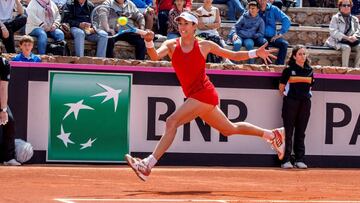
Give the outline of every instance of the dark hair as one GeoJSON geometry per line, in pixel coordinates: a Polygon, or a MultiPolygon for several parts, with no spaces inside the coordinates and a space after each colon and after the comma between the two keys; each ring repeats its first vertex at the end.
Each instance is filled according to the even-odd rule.
{"type": "MultiPolygon", "coordinates": [[[[297,44],[294,48],[293,46],[292,52],[287,64],[290,66],[294,65],[296,64],[296,60],[294,58],[299,50],[301,49],[305,49],[307,48],[303,45],[298,44],[298,46],[297,44]]],[[[309,67],[310,63],[310,61],[307,56],[304,64],[304,65],[308,65],[309,67]]]]}
{"type": "Polygon", "coordinates": [[[256,6],[259,10],[260,8],[260,7],[259,3],[255,0],[251,0],[251,2],[250,0],[247,6],[249,8],[251,6],[256,6]]]}

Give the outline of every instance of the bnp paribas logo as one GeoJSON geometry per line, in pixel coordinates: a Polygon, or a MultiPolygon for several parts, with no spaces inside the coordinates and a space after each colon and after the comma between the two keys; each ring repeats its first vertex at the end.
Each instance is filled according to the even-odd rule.
{"type": "Polygon", "coordinates": [[[122,161],[125,154],[129,152],[128,138],[129,130],[130,97],[131,83],[131,75],[125,74],[92,73],[72,72],[50,72],[49,78],[50,86],[50,119],[49,142],[47,156],[48,161],[91,162],[115,162],[122,161]]]}

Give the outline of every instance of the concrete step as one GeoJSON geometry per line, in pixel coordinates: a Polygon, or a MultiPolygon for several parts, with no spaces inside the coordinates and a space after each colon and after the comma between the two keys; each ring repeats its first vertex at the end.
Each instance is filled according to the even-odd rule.
{"type": "MultiPolygon", "coordinates": [[[[329,36],[329,28],[316,27],[308,26],[291,26],[288,33],[285,34],[284,38],[289,41],[290,44],[293,45],[300,44],[316,46],[323,46],[326,40],[329,36]]],[[[231,23],[222,23],[221,27],[218,30],[219,34],[226,40],[229,33],[233,24],[231,23]]],[[[278,26],[279,30],[281,26],[278,26]]]]}
{"type": "MultiPolygon", "coordinates": [[[[308,54],[310,57],[312,65],[331,66],[341,66],[341,52],[339,51],[328,49],[314,49],[308,48],[308,54]]],[[[115,45],[115,51],[114,49],[115,58],[124,59],[134,59],[135,54],[134,51],[134,47],[126,42],[122,41],[118,41],[115,45]]],[[[88,41],[85,41],[85,56],[95,56],[96,44],[88,41]]],[[[68,44],[71,51],[74,56],[74,45],[72,40],[68,40],[68,44]]],[[[155,46],[158,48],[163,41],[159,40],[159,41],[155,42],[155,46]]],[[[16,35],[15,38],[16,46],[18,44],[20,37],[16,35]]],[[[3,50],[3,54],[5,52],[4,45],[0,42],[0,49],[3,50]]],[[[291,47],[288,50],[288,57],[291,53],[291,47]]],[[[232,46],[227,46],[226,49],[232,49],[232,46]]],[[[353,65],[353,60],[351,60],[349,65],[353,65]]],[[[36,45],[33,52],[36,53],[36,45]]],[[[257,60],[258,63],[262,63],[261,60],[257,60]]],[[[354,53],[352,53],[352,58],[354,58],[354,53]]],[[[241,63],[246,63],[245,61],[241,63]]]]}

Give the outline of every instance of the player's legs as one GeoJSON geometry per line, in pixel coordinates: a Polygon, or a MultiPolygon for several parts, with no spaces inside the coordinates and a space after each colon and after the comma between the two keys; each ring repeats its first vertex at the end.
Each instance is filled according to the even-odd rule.
{"type": "Polygon", "coordinates": [[[139,178],[145,181],[150,174],[152,168],[161,157],[171,145],[175,137],[176,133],[178,127],[194,119],[199,116],[212,110],[214,107],[213,105],[207,104],[191,98],[188,98],[180,108],[176,110],[173,114],[168,117],[166,121],[166,127],[165,132],[156,147],[152,155],[142,160],[137,158],[131,157],[130,155],[126,155],[125,158],[128,164],[135,172],[139,178]]]}
{"type": "Polygon", "coordinates": [[[224,135],[227,136],[235,134],[241,134],[257,136],[262,137],[264,133],[265,129],[263,129],[259,127],[246,122],[242,122],[232,123],[219,108],[217,105],[213,110],[207,113],[200,116],[204,121],[212,127],[216,129],[224,135]]]}
{"type": "Polygon", "coordinates": [[[176,133],[177,128],[182,125],[189,122],[197,117],[202,115],[214,109],[214,106],[209,104],[204,103],[192,98],[188,98],[183,105],[182,105],[171,115],[167,118],[166,123],[165,133],[164,134],[157,145],[153,153],[153,155],[158,161],[168,148],[169,148],[173,141],[176,133]]]}
{"type": "Polygon", "coordinates": [[[207,113],[200,116],[204,121],[214,128],[220,131],[223,135],[228,136],[235,134],[251,135],[254,136],[262,137],[266,140],[271,143],[272,147],[277,153],[280,160],[284,158],[285,142],[285,136],[284,129],[282,128],[271,130],[261,128],[252,124],[246,122],[242,122],[232,123],[224,114],[217,105],[213,110],[207,113]]]}

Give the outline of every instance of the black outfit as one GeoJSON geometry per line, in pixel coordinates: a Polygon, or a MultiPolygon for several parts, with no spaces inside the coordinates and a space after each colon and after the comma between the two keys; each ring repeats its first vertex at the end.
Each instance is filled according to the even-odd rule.
{"type": "Polygon", "coordinates": [[[69,23],[70,27],[78,27],[78,29],[81,22],[86,22],[91,23],[91,13],[95,7],[94,8],[94,4],[87,0],[85,1],[84,6],[82,6],[76,1],[72,0],[67,2],[67,3],[64,7],[63,22],[68,23],[69,23]]]}
{"type": "MultiPolygon", "coordinates": [[[[7,111],[8,115],[8,123],[4,125],[0,125],[0,127],[2,130],[3,144],[3,148],[1,151],[4,158],[4,161],[8,161],[15,158],[15,122],[9,107],[7,111]]],[[[9,81],[10,77],[10,66],[8,62],[0,56],[0,77],[1,81],[9,81]]]]}
{"type": "Polygon", "coordinates": [[[114,38],[109,38],[108,41],[106,55],[106,57],[110,58],[114,58],[114,53],[113,55],[114,47],[115,43],[120,40],[123,41],[125,41],[134,46],[135,46],[135,58],[139,60],[144,60],[145,58],[146,51],[144,39],[138,34],[136,33],[129,32],[127,33],[121,34],[114,38]]]}
{"type": "Polygon", "coordinates": [[[7,28],[9,33],[9,37],[5,39],[3,36],[1,28],[0,31],[0,37],[2,41],[5,46],[7,53],[16,53],[15,48],[14,37],[14,33],[19,30],[23,27],[25,26],[27,20],[27,16],[23,14],[24,15],[19,15],[14,18],[14,19],[4,22],[3,22],[6,27],[7,28]]]}
{"type": "Polygon", "coordinates": [[[283,161],[283,163],[290,161],[291,157],[292,147],[292,138],[294,133],[294,144],[295,162],[304,162],[305,150],[305,146],[304,142],[305,138],[305,132],[308,122],[310,116],[311,102],[311,87],[314,82],[313,74],[313,70],[310,66],[305,64],[303,69],[295,63],[293,64],[289,64],[288,68],[284,69],[281,76],[280,83],[286,85],[284,93],[282,112],[282,116],[284,125],[286,138],[285,139],[286,144],[285,147],[285,155],[283,161]],[[295,127],[295,134],[294,132],[295,127]]]}

